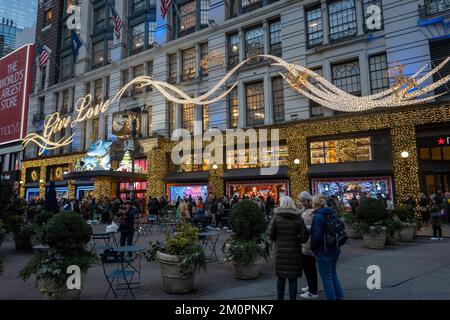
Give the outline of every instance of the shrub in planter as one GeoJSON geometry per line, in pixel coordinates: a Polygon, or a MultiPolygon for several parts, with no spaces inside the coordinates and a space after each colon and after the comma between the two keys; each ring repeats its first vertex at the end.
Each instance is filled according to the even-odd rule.
{"type": "Polygon", "coordinates": [[[417,229],[417,220],[414,215],[414,213],[407,209],[403,207],[398,207],[392,210],[392,214],[398,217],[401,222],[402,226],[401,230],[399,232],[399,240],[407,242],[408,241],[413,241],[415,233],[417,229]]]}
{"type": "Polygon", "coordinates": [[[228,261],[232,261],[234,268],[234,276],[238,278],[245,279],[255,278],[259,276],[259,265],[258,261],[261,257],[267,260],[270,254],[270,243],[268,239],[264,234],[266,230],[266,222],[259,206],[251,200],[243,200],[233,206],[230,218],[230,224],[235,234],[233,237],[226,241],[222,247],[225,257],[228,261]]]}
{"type": "Polygon", "coordinates": [[[166,234],[165,244],[150,241],[150,248],[146,253],[146,257],[148,261],[159,261],[160,265],[164,291],[171,293],[186,293],[192,291],[194,287],[195,274],[202,269],[206,269],[206,260],[204,252],[198,241],[198,229],[187,223],[182,223],[177,226],[176,232],[172,235],[166,234]]]}
{"type": "Polygon", "coordinates": [[[385,221],[385,225],[387,230],[386,239],[386,245],[394,245],[398,242],[399,234],[400,230],[402,230],[403,226],[400,220],[395,216],[393,216],[393,217],[385,221]]]}
{"type": "Polygon", "coordinates": [[[79,299],[84,283],[85,275],[88,269],[95,260],[95,255],[84,248],[90,240],[92,232],[91,228],[77,213],[71,212],[65,212],[56,215],[43,227],[42,240],[50,249],[46,252],[35,255],[18,274],[23,280],[27,280],[32,274],[36,275],[36,287],[41,293],[45,297],[52,299],[79,299]],[[66,284],[68,274],[66,273],[67,269],[70,265],[76,265],[80,267],[82,275],[81,279],[82,281],[80,290],[68,290],[66,284]]]}
{"type": "Polygon", "coordinates": [[[385,245],[386,239],[386,227],[382,226],[388,217],[388,213],[380,200],[372,198],[369,198],[362,201],[357,211],[357,217],[359,221],[358,225],[358,229],[363,235],[364,242],[367,247],[373,249],[383,249],[385,245]]]}
{"type": "Polygon", "coordinates": [[[344,213],[340,215],[340,216],[345,225],[346,233],[349,238],[358,239],[362,238],[362,234],[359,232],[358,225],[358,221],[357,216],[351,213],[344,213]]]}

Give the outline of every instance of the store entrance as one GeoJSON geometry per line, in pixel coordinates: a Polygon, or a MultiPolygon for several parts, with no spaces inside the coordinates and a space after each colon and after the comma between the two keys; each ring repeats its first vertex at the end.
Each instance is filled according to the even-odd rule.
{"type": "Polygon", "coordinates": [[[446,193],[444,192],[450,192],[450,172],[447,172],[443,173],[431,173],[425,174],[425,178],[427,194],[429,195],[437,193],[439,191],[446,193]]]}

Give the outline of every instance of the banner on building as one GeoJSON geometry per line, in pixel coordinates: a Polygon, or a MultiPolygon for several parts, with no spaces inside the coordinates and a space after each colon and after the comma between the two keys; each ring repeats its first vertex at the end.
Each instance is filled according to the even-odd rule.
{"type": "Polygon", "coordinates": [[[0,61],[0,145],[22,140],[26,133],[27,129],[28,105],[28,96],[30,92],[32,73],[32,63],[34,55],[34,44],[28,44],[3,57],[0,61]]]}

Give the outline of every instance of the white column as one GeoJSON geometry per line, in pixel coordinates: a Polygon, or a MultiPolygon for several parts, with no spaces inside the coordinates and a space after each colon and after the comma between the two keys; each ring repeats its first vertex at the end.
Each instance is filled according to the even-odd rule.
{"type": "Polygon", "coordinates": [[[267,21],[265,20],[263,23],[264,41],[264,54],[269,54],[270,38],[269,25],[267,21]]]}
{"type": "Polygon", "coordinates": [[[239,81],[238,88],[238,111],[239,109],[238,118],[238,128],[244,128],[246,125],[246,109],[245,92],[244,83],[241,81],[239,81]]]}
{"type": "MultiPolygon", "coordinates": [[[[128,26],[124,25],[124,26],[121,30],[121,36],[118,40],[114,33],[113,38],[113,44],[111,52],[113,62],[114,61],[118,61],[127,56],[126,47],[126,38],[127,40],[126,30],[128,30],[128,26]]],[[[122,20],[124,24],[125,24],[127,20],[126,18],[128,14],[127,11],[127,1],[115,1],[115,9],[118,14],[122,20]]]]}
{"type": "Polygon", "coordinates": [[[244,33],[242,28],[240,28],[238,32],[239,38],[239,61],[242,62],[245,58],[245,47],[244,49],[245,44],[244,33]]]}
{"type": "Polygon", "coordinates": [[[83,5],[81,5],[81,28],[79,36],[83,43],[79,50],[78,55],[77,63],[75,67],[75,75],[82,75],[90,69],[90,62],[91,58],[90,54],[92,50],[90,36],[92,29],[92,19],[90,19],[93,13],[93,9],[91,1],[83,1],[83,5]],[[89,45],[89,49],[85,47],[89,45]]]}
{"type": "Polygon", "coordinates": [[[266,125],[270,125],[274,123],[273,118],[272,96],[272,89],[269,76],[268,73],[265,73],[263,78],[264,84],[263,82],[264,90],[264,114],[265,112],[264,123],[266,125]]]}
{"type": "Polygon", "coordinates": [[[356,0],[355,3],[356,14],[357,24],[357,34],[360,35],[364,34],[364,30],[363,25],[365,23],[364,19],[363,10],[362,0],[356,0]]]}

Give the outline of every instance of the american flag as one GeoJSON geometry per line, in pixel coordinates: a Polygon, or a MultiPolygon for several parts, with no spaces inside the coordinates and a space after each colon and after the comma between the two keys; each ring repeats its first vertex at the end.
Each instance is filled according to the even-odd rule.
{"type": "Polygon", "coordinates": [[[172,1],[173,0],[161,0],[161,14],[163,19],[164,19],[168,12],[170,7],[171,7],[172,1]]]}
{"type": "Polygon", "coordinates": [[[39,67],[41,71],[43,71],[49,58],[49,55],[47,51],[44,47],[40,47],[39,50],[39,67]]]}
{"type": "Polygon", "coordinates": [[[120,40],[121,34],[121,30],[124,25],[122,20],[115,9],[112,3],[110,1],[109,3],[111,7],[112,15],[112,20],[113,22],[115,35],[117,40],[120,40]]]}

